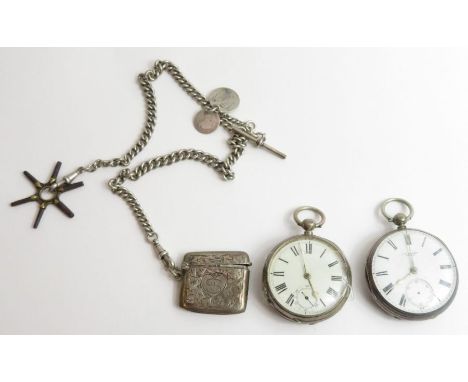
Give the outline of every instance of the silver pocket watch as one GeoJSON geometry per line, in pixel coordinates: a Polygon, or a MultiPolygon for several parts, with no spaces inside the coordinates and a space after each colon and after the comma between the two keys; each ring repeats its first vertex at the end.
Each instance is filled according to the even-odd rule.
{"type": "Polygon", "coordinates": [[[263,286],[266,297],[269,302],[281,315],[287,319],[302,323],[313,324],[329,318],[338,312],[343,306],[348,298],[351,288],[351,272],[350,267],[344,255],[338,246],[329,240],[313,235],[314,228],[320,228],[325,222],[325,215],[319,210],[313,207],[305,206],[296,209],[293,216],[296,223],[304,229],[304,234],[291,237],[278,244],[272,251],[266,261],[263,272],[263,286]],[[309,211],[314,213],[318,216],[318,220],[308,219],[300,220],[299,213],[309,211]]]}
{"type": "Polygon", "coordinates": [[[368,257],[366,267],[366,277],[371,292],[377,304],[387,313],[399,319],[420,320],[434,318],[448,308],[455,297],[458,285],[458,274],[455,260],[446,245],[436,236],[420,230],[406,227],[406,223],[413,217],[414,210],[410,203],[400,198],[392,198],[384,201],[381,206],[381,213],[389,222],[393,222],[397,228],[381,237],[373,247],[368,257]],[[406,207],[408,213],[398,213],[392,216],[387,213],[387,206],[391,203],[398,203],[406,207]]]}

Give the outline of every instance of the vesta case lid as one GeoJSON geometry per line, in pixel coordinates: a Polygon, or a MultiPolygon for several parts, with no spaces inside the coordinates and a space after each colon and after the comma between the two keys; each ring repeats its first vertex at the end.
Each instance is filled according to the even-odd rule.
{"type": "Polygon", "coordinates": [[[198,266],[217,267],[247,267],[251,265],[249,257],[247,253],[239,251],[211,251],[207,252],[191,252],[186,254],[183,261],[182,268],[186,269],[190,267],[198,266]]]}

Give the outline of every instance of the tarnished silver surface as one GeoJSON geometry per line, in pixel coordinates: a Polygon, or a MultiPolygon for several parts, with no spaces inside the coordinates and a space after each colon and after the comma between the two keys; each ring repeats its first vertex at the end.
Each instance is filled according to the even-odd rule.
{"type": "Polygon", "coordinates": [[[314,229],[322,227],[326,220],[324,213],[320,210],[314,207],[308,206],[301,206],[296,209],[293,214],[293,217],[296,224],[305,230],[305,234],[309,234],[311,235],[314,229]],[[319,218],[319,220],[316,220],[309,218],[301,220],[299,216],[301,212],[306,212],[304,211],[314,212],[319,218]]]}
{"type": "Polygon", "coordinates": [[[214,105],[219,107],[220,111],[224,112],[228,112],[232,111],[238,107],[240,103],[240,99],[238,94],[234,90],[225,87],[221,87],[214,90],[209,94],[207,98],[210,103],[214,105]]]}
{"type": "Polygon", "coordinates": [[[397,226],[401,227],[405,225],[409,220],[411,220],[414,214],[414,208],[409,202],[404,199],[400,198],[389,198],[382,202],[380,210],[382,214],[387,220],[387,221],[395,223],[397,226]],[[409,214],[402,213],[398,213],[394,216],[390,215],[387,211],[387,206],[392,203],[397,203],[402,205],[407,208],[409,214]]]}
{"type": "Polygon", "coordinates": [[[191,311],[202,313],[221,314],[232,314],[244,312],[246,308],[248,292],[250,259],[245,252],[229,251],[194,252],[186,254],[183,261],[182,268],[184,275],[182,281],[180,300],[180,306],[191,311]]]}
{"type": "Polygon", "coordinates": [[[200,110],[194,117],[194,125],[197,131],[204,134],[208,134],[213,132],[219,127],[220,123],[220,119],[218,114],[214,112],[209,112],[204,110],[200,110]]]}

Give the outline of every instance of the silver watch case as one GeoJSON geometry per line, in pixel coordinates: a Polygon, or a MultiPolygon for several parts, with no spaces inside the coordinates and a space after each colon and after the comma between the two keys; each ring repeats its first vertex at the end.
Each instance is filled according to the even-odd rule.
{"type": "Polygon", "coordinates": [[[347,260],[340,248],[334,243],[324,238],[314,235],[304,234],[291,237],[279,243],[271,252],[267,258],[263,270],[263,288],[265,296],[270,305],[283,317],[294,322],[308,324],[315,324],[333,316],[341,310],[348,298],[351,290],[352,280],[351,269],[347,260]],[[347,287],[345,292],[337,304],[334,308],[326,312],[312,316],[308,315],[300,315],[292,312],[284,308],[275,298],[268,284],[268,271],[270,263],[273,257],[281,248],[290,243],[302,239],[311,239],[321,241],[334,248],[340,257],[344,265],[346,278],[347,278],[347,287]]]}
{"type": "MultiPolygon", "coordinates": [[[[377,305],[386,313],[398,319],[415,320],[425,320],[434,318],[446,310],[451,304],[457,292],[458,286],[458,270],[455,261],[452,254],[452,258],[455,264],[456,282],[454,292],[449,300],[443,306],[436,310],[431,312],[420,314],[406,312],[389,303],[382,295],[378,289],[372,277],[372,261],[378,247],[388,237],[401,229],[398,228],[391,231],[379,238],[372,248],[367,259],[365,271],[367,283],[369,287],[372,296],[377,305]]],[[[436,236],[427,232],[418,229],[410,228],[405,228],[405,230],[419,232],[433,237],[438,240],[448,249],[448,248],[442,240],[436,236]]]]}

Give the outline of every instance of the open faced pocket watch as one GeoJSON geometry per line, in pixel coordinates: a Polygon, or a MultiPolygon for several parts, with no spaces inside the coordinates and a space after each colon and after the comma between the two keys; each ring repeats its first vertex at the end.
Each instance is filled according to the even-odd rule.
{"type": "Polygon", "coordinates": [[[306,206],[296,209],[293,216],[296,223],[305,230],[304,234],[288,238],[277,245],[272,251],[266,261],[263,272],[263,286],[266,297],[270,304],[285,318],[302,323],[313,324],[326,319],[337,313],[345,303],[350,293],[351,285],[351,271],[345,256],[337,245],[326,239],[314,235],[313,230],[322,226],[325,222],[325,216],[321,211],[313,207],[306,206]],[[314,213],[318,216],[318,220],[308,219],[300,220],[299,214],[304,211],[309,211],[314,213]]]}
{"type": "Polygon", "coordinates": [[[384,201],[381,206],[382,215],[390,222],[394,223],[397,228],[381,237],[374,246],[369,255],[366,266],[366,276],[372,295],[379,306],[387,313],[397,318],[415,320],[434,318],[448,308],[456,294],[458,283],[458,275],[455,260],[447,247],[440,239],[433,235],[423,231],[406,227],[406,223],[412,218],[414,211],[410,203],[402,199],[392,198],[384,201]],[[409,213],[398,213],[391,217],[387,211],[387,206],[391,203],[398,203],[406,207],[409,213]]]}

